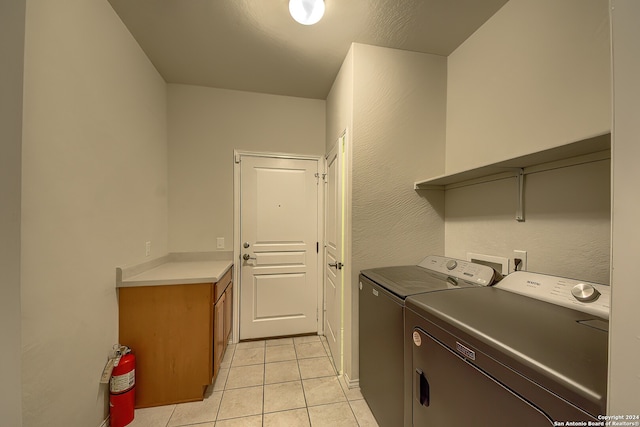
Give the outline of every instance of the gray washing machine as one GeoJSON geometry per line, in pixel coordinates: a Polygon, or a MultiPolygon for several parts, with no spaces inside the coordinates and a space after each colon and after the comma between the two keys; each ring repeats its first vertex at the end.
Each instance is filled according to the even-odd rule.
{"type": "Polygon", "coordinates": [[[528,272],[514,272],[493,287],[469,289],[462,292],[432,293],[407,297],[405,330],[407,362],[405,366],[406,391],[412,396],[406,416],[414,427],[488,425],[499,427],[520,426],[586,425],[606,413],[609,297],[610,293],[608,286],[528,272]]]}
{"type": "Polygon", "coordinates": [[[493,284],[496,278],[496,272],[489,267],[465,261],[437,256],[429,256],[417,265],[375,268],[361,271],[359,283],[359,355],[360,389],[380,427],[398,427],[404,425],[405,401],[410,400],[411,396],[405,396],[403,366],[405,358],[404,353],[404,321],[405,299],[410,296],[424,293],[457,292],[463,289],[482,287],[493,284]]]}

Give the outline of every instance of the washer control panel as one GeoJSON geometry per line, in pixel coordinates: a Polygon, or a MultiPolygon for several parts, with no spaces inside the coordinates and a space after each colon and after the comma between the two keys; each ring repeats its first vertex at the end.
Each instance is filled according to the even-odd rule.
{"type": "Polygon", "coordinates": [[[495,272],[491,267],[462,260],[438,256],[430,255],[421,261],[418,266],[440,273],[447,275],[450,277],[483,286],[488,286],[493,284],[496,276],[495,272]]]}
{"type": "Polygon", "coordinates": [[[610,306],[610,286],[583,281],[523,271],[517,271],[508,275],[494,287],[520,294],[533,298],[594,315],[609,320],[610,306]]]}

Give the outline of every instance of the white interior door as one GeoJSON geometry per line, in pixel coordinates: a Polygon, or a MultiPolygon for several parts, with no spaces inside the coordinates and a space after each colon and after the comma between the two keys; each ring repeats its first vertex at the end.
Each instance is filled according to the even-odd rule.
{"type": "Polygon", "coordinates": [[[338,372],[342,372],[343,302],[343,271],[341,267],[343,259],[343,231],[342,174],[343,152],[345,139],[344,134],[336,143],[326,158],[325,221],[325,259],[324,274],[325,304],[324,329],[335,366],[338,372]]]}
{"type": "Polygon", "coordinates": [[[240,339],[260,338],[318,332],[318,184],[319,160],[242,155],[240,159],[240,222],[241,260],[240,307],[240,339]]]}

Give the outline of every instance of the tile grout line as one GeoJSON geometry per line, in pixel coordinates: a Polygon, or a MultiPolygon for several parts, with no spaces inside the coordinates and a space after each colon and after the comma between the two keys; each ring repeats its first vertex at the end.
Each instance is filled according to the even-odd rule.
{"type": "MultiPolygon", "coordinates": [[[[352,413],[357,425],[360,427],[361,425],[357,415],[353,409],[352,403],[349,399],[348,395],[344,389],[340,380],[340,374],[336,372],[335,364],[331,362],[332,363],[332,367],[334,371],[336,373],[335,377],[337,378],[340,388],[345,398],[351,412],[352,413]]],[[[331,360],[331,355],[321,338],[321,341],[326,354],[331,360]]]]}
{"type": "Polygon", "coordinates": [[[267,348],[266,341],[265,339],[264,344],[263,370],[262,389],[262,401],[261,422],[261,426],[264,427],[265,421],[265,405],[266,383],[266,368],[267,360],[266,362],[267,354],[267,348]]]}
{"type": "MultiPolygon", "coordinates": [[[[335,368],[332,366],[334,373],[329,377],[334,378],[338,381],[338,385],[341,391],[346,403],[348,404],[351,411],[357,424],[359,425],[357,418],[350,404],[347,396],[340,383],[338,376],[335,372],[335,368]]],[[[329,354],[327,354],[327,350],[323,343],[320,337],[320,343],[322,347],[325,356],[319,356],[315,358],[329,357],[329,354]]],[[[311,422],[309,410],[309,406],[307,404],[307,410],[310,426],[311,422]]],[[[326,403],[325,405],[329,405],[333,403],[326,403]]],[[[313,358],[307,358],[304,360],[311,359],[313,358]]],[[[324,405],[316,405],[318,407],[324,405]]],[[[305,396],[305,402],[306,400],[306,394],[305,396]]],[[[339,401],[334,403],[340,403],[339,401]]],[[[299,363],[299,358],[298,361],[299,363]]],[[[304,392],[304,387],[303,390],[304,392]]]]}
{"type": "MultiPolygon", "coordinates": [[[[231,368],[233,361],[235,357],[235,351],[238,345],[234,343],[233,350],[229,364],[227,375],[222,386],[220,400],[214,421],[214,426],[218,423],[218,419],[222,405],[223,400],[226,390],[227,383],[231,372],[231,368]]],[[[224,355],[223,358],[224,360],[224,355]]]]}
{"type": "Polygon", "coordinates": [[[294,351],[294,352],[296,356],[296,364],[298,368],[298,373],[300,378],[300,382],[305,403],[305,408],[307,415],[307,419],[309,422],[310,427],[311,425],[311,421],[308,407],[309,408],[306,394],[302,377],[302,373],[300,369],[300,367],[297,348],[295,344],[295,339],[293,339],[294,351]]]}
{"type": "MultiPolygon", "coordinates": [[[[169,416],[165,425],[165,427],[169,427],[168,426],[177,408],[177,405],[174,405],[173,409],[170,416],[169,416]]],[[[134,417],[135,419],[135,415],[134,413],[134,417]]]]}
{"type": "MultiPolygon", "coordinates": [[[[301,409],[305,409],[307,414],[307,419],[311,427],[311,420],[307,395],[304,385],[304,381],[302,377],[302,370],[300,364],[300,360],[321,360],[325,357],[330,358],[326,347],[320,338],[320,342],[323,347],[323,352],[326,356],[305,357],[301,359],[298,350],[298,346],[304,344],[309,344],[304,342],[300,343],[293,342],[293,349],[299,377],[299,384],[301,385],[304,402],[304,408],[296,408],[273,411],[273,413],[287,412],[301,409]]],[[[267,362],[267,341],[263,340],[262,346],[258,347],[263,349],[263,359],[261,365],[263,370],[261,385],[262,389],[261,426],[264,427],[266,424],[265,416],[266,394],[266,381],[267,365],[270,363],[287,362],[285,361],[277,361],[267,362]]],[[[349,405],[349,409],[358,427],[366,425],[366,418],[359,419],[350,400],[337,372],[332,363],[332,374],[328,376],[313,377],[308,379],[327,377],[336,379],[345,402],[349,405]]],[[[232,349],[231,359],[229,363],[228,374],[224,381],[220,391],[221,393],[220,401],[213,421],[216,425],[220,420],[218,419],[222,406],[222,401],[226,392],[230,390],[226,387],[229,385],[229,375],[231,372],[231,367],[236,355],[235,353],[236,347],[232,349]]],[[[175,405],[165,426],[166,427],[170,424],[171,419],[174,415],[177,407],[175,405]]],[[[243,365],[235,368],[245,368],[252,365],[243,365]]],[[[285,383],[290,381],[281,381],[273,384],[285,383]]],[[[326,403],[318,406],[330,405],[332,403],[326,403]]],[[[242,417],[233,417],[236,418],[244,418],[242,417]]],[[[284,343],[281,345],[289,345],[284,343]]]]}

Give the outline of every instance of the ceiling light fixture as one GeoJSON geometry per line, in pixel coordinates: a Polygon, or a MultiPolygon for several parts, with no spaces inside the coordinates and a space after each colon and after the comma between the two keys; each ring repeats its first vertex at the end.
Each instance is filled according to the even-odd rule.
{"type": "Polygon", "coordinates": [[[325,8],[324,0],[289,0],[289,11],[294,20],[303,25],[313,25],[320,21],[324,14],[325,8]]]}

